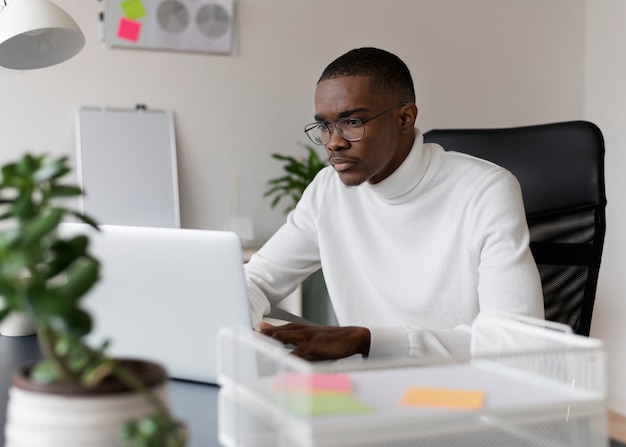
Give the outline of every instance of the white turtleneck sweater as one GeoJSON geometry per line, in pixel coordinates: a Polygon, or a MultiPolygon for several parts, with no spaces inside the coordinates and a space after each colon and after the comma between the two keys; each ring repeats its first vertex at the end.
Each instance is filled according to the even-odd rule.
{"type": "Polygon", "coordinates": [[[269,309],[291,293],[304,278],[322,266],[330,298],[339,324],[343,326],[365,326],[371,331],[370,356],[389,355],[467,359],[470,348],[470,325],[480,315],[508,313],[544,318],[541,282],[529,248],[529,237],[519,183],[511,173],[491,163],[464,154],[444,151],[438,144],[423,144],[423,136],[418,132],[413,147],[406,160],[391,176],[376,184],[365,183],[357,187],[346,187],[331,167],[324,168],[305,191],[295,210],[289,215],[286,222],[245,266],[254,325],[258,324],[269,309]]]}

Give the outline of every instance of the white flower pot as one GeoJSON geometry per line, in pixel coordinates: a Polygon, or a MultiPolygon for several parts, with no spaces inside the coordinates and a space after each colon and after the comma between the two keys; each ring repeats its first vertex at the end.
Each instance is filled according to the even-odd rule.
{"type": "MultiPolygon", "coordinates": [[[[24,386],[26,379],[22,376],[16,380],[16,374],[9,392],[9,401],[7,409],[7,420],[5,430],[5,447],[118,447],[122,445],[119,439],[120,430],[124,422],[140,418],[154,412],[154,408],[149,405],[143,396],[128,390],[87,390],[87,394],[69,393],[59,390],[46,390],[42,385],[24,386]]],[[[162,377],[150,386],[157,396],[169,406],[168,387],[167,377],[163,371],[162,377]]]]}
{"type": "Polygon", "coordinates": [[[4,318],[0,324],[0,334],[6,336],[25,336],[34,335],[37,330],[35,326],[30,319],[25,314],[18,312],[12,312],[4,318]]]}

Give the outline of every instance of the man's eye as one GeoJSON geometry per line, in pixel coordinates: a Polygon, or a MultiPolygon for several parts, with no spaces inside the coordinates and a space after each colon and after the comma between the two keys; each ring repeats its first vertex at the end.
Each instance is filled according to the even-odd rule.
{"type": "Polygon", "coordinates": [[[347,118],[349,119],[345,119],[344,124],[347,127],[360,127],[361,123],[361,120],[356,118],[347,118]]]}

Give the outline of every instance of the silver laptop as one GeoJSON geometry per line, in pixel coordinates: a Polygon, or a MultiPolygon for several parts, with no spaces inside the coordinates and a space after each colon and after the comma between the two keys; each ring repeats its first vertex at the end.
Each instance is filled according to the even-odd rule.
{"type": "Polygon", "coordinates": [[[91,235],[91,252],[102,262],[101,279],[84,299],[85,307],[92,312],[95,320],[90,340],[93,344],[111,339],[110,354],[117,357],[130,356],[158,361],[168,369],[169,377],[217,384],[216,361],[216,337],[221,326],[240,325],[250,328],[251,322],[243,270],[243,260],[240,240],[234,232],[190,229],[102,225],[100,233],[83,224],[65,223],[61,226],[61,234],[87,233],[91,235]]]}

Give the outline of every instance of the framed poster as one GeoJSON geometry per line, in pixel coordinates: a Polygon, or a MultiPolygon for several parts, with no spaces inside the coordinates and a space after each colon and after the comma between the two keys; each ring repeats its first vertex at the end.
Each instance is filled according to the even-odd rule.
{"type": "Polygon", "coordinates": [[[235,0],[106,0],[105,7],[102,17],[105,43],[112,47],[215,53],[229,54],[233,52],[235,0]]]}

